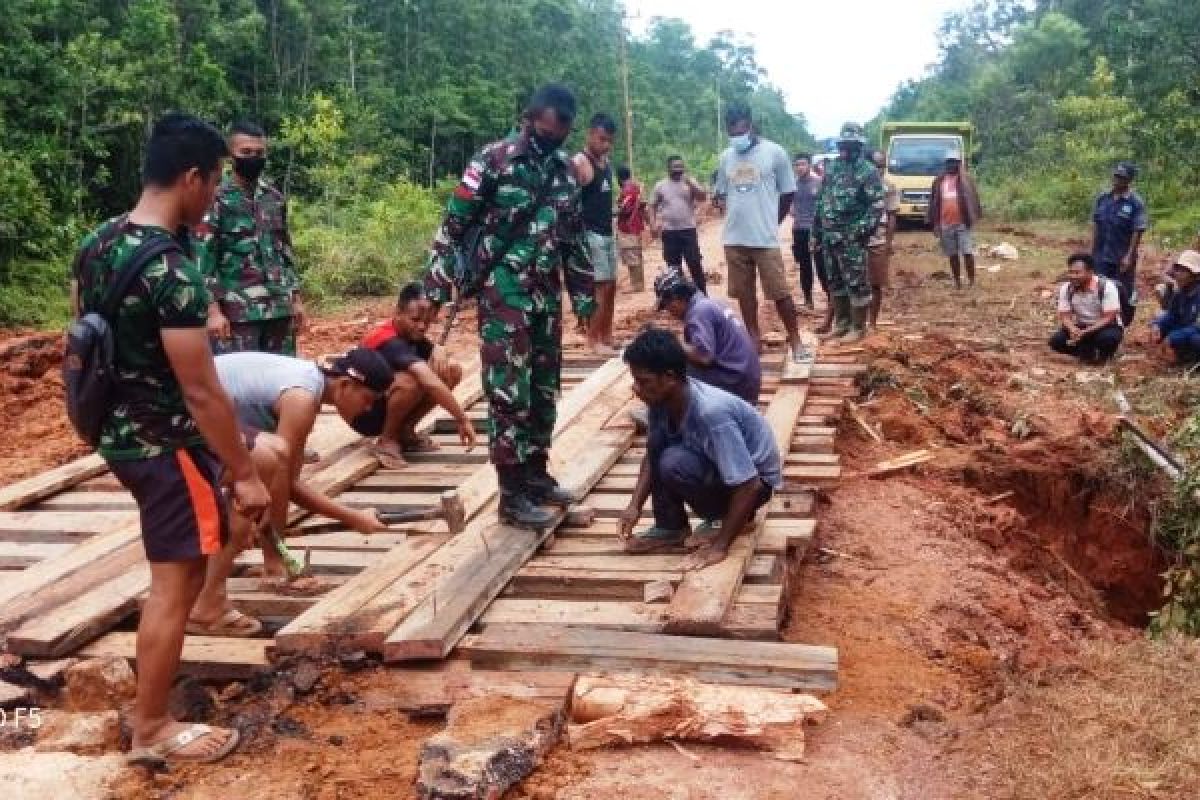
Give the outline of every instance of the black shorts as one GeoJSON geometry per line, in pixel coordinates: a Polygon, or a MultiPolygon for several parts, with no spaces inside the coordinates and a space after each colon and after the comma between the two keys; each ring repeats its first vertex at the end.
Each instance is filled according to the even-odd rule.
{"type": "Polygon", "coordinates": [[[147,559],[151,562],[180,562],[217,554],[229,540],[229,522],[227,506],[220,488],[221,466],[214,454],[202,446],[174,451],[148,459],[109,462],[110,469],[124,487],[131,492],[139,507],[142,538],[147,559]]]}
{"type": "Polygon", "coordinates": [[[370,409],[356,417],[350,424],[351,428],[360,435],[364,437],[377,437],[383,433],[387,416],[387,393],[376,399],[370,409]]]}

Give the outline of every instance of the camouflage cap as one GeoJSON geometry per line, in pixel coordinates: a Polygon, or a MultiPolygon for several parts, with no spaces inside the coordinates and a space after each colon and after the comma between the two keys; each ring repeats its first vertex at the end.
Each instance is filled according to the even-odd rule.
{"type": "Polygon", "coordinates": [[[676,289],[691,285],[678,270],[669,269],[655,277],[654,289],[657,299],[657,310],[661,311],[676,289]]]}
{"type": "Polygon", "coordinates": [[[847,122],[842,126],[838,140],[839,143],[846,142],[851,142],[860,144],[865,146],[867,142],[864,128],[860,124],[853,122],[847,122]]]}

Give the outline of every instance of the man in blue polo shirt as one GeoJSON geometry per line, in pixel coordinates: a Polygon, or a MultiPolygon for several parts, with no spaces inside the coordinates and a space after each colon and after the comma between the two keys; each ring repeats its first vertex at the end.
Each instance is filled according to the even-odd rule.
{"type": "Polygon", "coordinates": [[[1117,281],[1121,287],[1122,323],[1127,327],[1131,324],[1136,310],[1136,270],[1141,240],[1148,227],[1146,204],[1131,186],[1137,175],[1137,168],[1131,163],[1122,161],[1113,170],[1111,191],[1102,193],[1096,198],[1093,216],[1091,251],[1098,275],[1117,281]]]}
{"type": "Polygon", "coordinates": [[[684,324],[684,347],[690,376],[740,397],[752,405],[757,404],[761,383],[761,364],[757,349],[741,321],[731,308],[702,294],[677,271],[669,270],[656,278],[655,285],[659,311],[665,310],[684,324]]]}
{"type": "Polygon", "coordinates": [[[782,485],[781,457],[772,432],[763,415],[742,399],[686,375],[687,359],[679,340],[669,331],[652,328],[643,331],[622,354],[632,373],[634,393],[648,405],[648,444],[629,506],[618,517],[618,533],[630,553],[642,553],[683,544],[696,550],[683,564],[683,570],[700,569],[723,561],[733,538],[751,522],[755,514],[782,485]],[[633,530],[647,498],[652,498],[655,525],[633,536],[633,530]],[[703,521],[690,537],[687,511],[689,506],[703,521]]]}

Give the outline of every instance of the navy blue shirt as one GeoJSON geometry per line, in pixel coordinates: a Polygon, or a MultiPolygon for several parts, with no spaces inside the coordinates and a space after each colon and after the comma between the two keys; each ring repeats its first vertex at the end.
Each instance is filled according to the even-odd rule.
{"type": "Polygon", "coordinates": [[[733,393],[753,405],[757,403],[761,384],[761,366],[757,348],[739,318],[728,306],[697,293],[690,300],[685,316],[684,338],[697,352],[714,358],[711,366],[688,365],[689,374],[702,381],[733,393]]]}
{"type": "Polygon", "coordinates": [[[1100,194],[1096,199],[1093,216],[1096,227],[1096,236],[1093,257],[1098,268],[1104,265],[1117,265],[1127,253],[1135,232],[1148,229],[1148,218],[1145,204],[1138,194],[1132,190],[1124,197],[1116,197],[1111,191],[1100,194]]]}
{"type": "Polygon", "coordinates": [[[1179,337],[1187,337],[1200,332],[1197,328],[1197,323],[1200,316],[1200,283],[1196,283],[1187,291],[1175,291],[1165,311],[1156,318],[1153,323],[1160,331],[1163,337],[1169,340],[1173,334],[1179,337]]]}

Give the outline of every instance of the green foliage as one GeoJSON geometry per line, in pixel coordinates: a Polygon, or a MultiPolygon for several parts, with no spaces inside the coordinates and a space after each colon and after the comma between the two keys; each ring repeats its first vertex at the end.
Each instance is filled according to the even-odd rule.
{"type": "MultiPolygon", "coordinates": [[[[1177,631],[1193,636],[1200,636],[1200,499],[1200,470],[1189,470],[1175,485],[1157,510],[1154,523],[1154,538],[1172,558],[1166,574],[1164,590],[1165,604],[1152,621],[1151,632],[1157,634],[1169,631],[1177,631]]],[[[1176,429],[1172,437],[1172,446],[1177,452],[1194,461],[1200,454],[1200,414],[1192,416],[1176,429]]]]}
{"type": "MultiPolygon", "coordinates": [[[[97,221],[127,209],[136,197],[143,139],[154,119],[168,109],[187,109],[225,126],[241,117],[261,122],[273,136],[270,171],[293,200],[293,223],[307,280],[316,292],[392,291],[396,274],[417,264],[415,241],[427,245],[436,224],[421,186],[434,189],[459,174],[474,151],[511,130],[534,88],[550,80],[563,81],[577,90],[581,115],[569,146],[581,147],[588,116],[607,110],[624,126],[621,72],[622,8],[618,0],[123,0],[6,0],[0,30],[0,160],[6,167],[0,186],[0,286],[11,299],[32,288],[14,283],[18,260],[52,261],[55,276],[69,257],[76,229],[61,220],[97,221]],[[395,210],[379,206],[384,200],[403,204],[395,210]]],[[[790,114],[758,64],[753,47],[724,33],[702,44],[680,20],[654,19],[645,35],[626,42],[636,172],[648,181],[662,174],[666,155],[681,152],[701,176],[710,172],[726,139],[717,109],[737,100],[749,102],[763,131],[789,149],[812,144],[803,117],[790,114]]],[[[614,159],[624,163],[629,131],[619,131],[614,159]]]]}
{"type": "Polygon", "coordinates": [[[1021,0],[977,0],[968,10],[948,15],[940,32],[941,59],[924,78],[899,87],[880,117],[893,120],[971,120],[977,126],[978,167],[988,214],[1015,219],[1050,218],[1086,222],[1095,193],[1107,187],[1110,167],[1119,159],[1133,159],[1142,169],[1138,187],[1150,206],[1154,235],[1173,248],[1190,242],[1200,219],[1200,201],[1193,190],[1200,178],[1200,163],[1179,156],[1200,148],[1200,66],[1196,37],[1200,27],[1200,5],[1191,0],[1039,0],[1031,5],[1021,0]]]}

